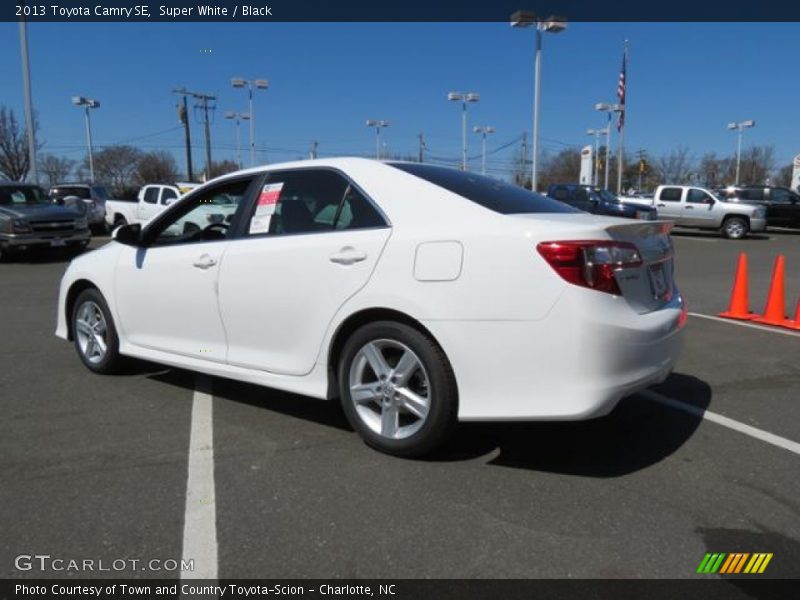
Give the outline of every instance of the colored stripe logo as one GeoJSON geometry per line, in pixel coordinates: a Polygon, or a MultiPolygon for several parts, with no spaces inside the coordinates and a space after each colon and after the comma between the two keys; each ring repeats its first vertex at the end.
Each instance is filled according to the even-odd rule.
{"type": "Polygon", "coordinates": [[[762,574],[773,557],[773,553],[706,553],[696,572],[702,574],[762,574]]]}

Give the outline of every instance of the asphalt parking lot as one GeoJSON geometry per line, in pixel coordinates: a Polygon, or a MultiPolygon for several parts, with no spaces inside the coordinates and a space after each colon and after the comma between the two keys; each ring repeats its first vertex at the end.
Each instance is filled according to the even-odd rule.
{"type": "MultiPolygon", "coordinates": [[[[800,577],[800,455],[800,335],[753,328],[706,318],[726,309],[738,252],[749,255],[751,308],[762,309],[775,255],[785,254],[789,311],[800,296],[800,232],[772,231],[751,240],[733,241],[698,233],[676,233],[677,279],[691,310],[685,351],[674,374],[664,384],[624,400],[610,417],[583,423],[474,424],[463,425],[451,445],[426,461],[399,460],[368,449],[350,429],[337,405],[216,378],[209,382],[213,400],[213,496],[200,499],[216,521],[216,563],[212,572],[222,578],[540,578],[692,578],[705,552],[773,552],[766,576],[800,577]],[[778,436],[784,442],[767,441],[702,416],[705,412],[778,436]]],[[[184,536],[192,413],[198,379],[193,373],[138,362],[127,376],[94,376],[80,364],[71,345],[54,337],[57,286],[67,260],[59,256],[37,255],[0,265],[0,316],[2,320],[0,454],[2,523],[0,577],[172,576],[176,573],[128,567],[111,573],[17,570],[16,556],[42,554],[68,559],[178,559],[188,556],[184,536]]],[[[207,574],[209,550],[204,546],[194,567],[207,574]]]]}

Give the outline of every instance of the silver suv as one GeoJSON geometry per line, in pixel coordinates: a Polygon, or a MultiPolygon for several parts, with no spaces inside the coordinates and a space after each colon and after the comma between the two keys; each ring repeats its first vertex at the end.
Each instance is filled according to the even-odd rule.
{"type": "Polygon", "coordinates": [[[87,216],[90,226],[97,232],[107,232],[106,219],[106,200],[110,198],[104,186],[93,184],[69,183],[67,184],[59,184],[51,187],[49,193],[50,200],[54,203],[61,205],[75,205],[82,201],[87,209],[87,216]]]}

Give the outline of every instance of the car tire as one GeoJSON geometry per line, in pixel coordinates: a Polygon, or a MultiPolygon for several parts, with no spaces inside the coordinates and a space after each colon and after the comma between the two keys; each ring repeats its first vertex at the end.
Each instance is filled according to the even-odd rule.
{"type": "Polygon", "coordinates": [[[748,223],[745,218],[737,217],[729,217],[723,222],[722,231],[726,238],[731,239],[742,239],[747,236],[749,229],[748,223]]]}
{"type": "Polygon", "coordinates": [[[443,351],[431,337],[406,324],[390,321],[379,321],[362,326],[353,333],[343,347],[337,371],[342,407],[350,424],[369,446],[388,454],[404,457],[415,457],[427,454],[443,444],[452,432],[457,422],[458,395],[455,377],[449,362],[443,351]]]}
{"type": "Polygon", "coordinates": [[[128,223],[125,217],[121,215],[117,215],[114,220],[114,222],[113,229],[117,229],[118,227],[127,225],[128,223]]]}
{"type": "Polygon", "coordinates": [[[124,361],[123,357],[119,354],[119,341],[115,326],[106,302],[102,294],[96,288],[89,288],[80,293],[74,304],[71,316],[71,321],[74,345],[79,357],[86,367],[95,373],[108,374],[120,371],[124,361]]]}

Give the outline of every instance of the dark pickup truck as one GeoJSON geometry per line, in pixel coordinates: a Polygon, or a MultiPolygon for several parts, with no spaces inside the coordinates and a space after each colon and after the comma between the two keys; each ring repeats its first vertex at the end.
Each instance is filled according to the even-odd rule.
{"type": "Polygon", "coordinates": [[[52,204],[44,190],[35,185],[18,183],[0,183],[0,260],[7,258],[13,251],[21,251],[34,247],[64,247],[76,251],[86,247],[91,238],[86,211],[79,208],[69,208],[52,204]]]}

